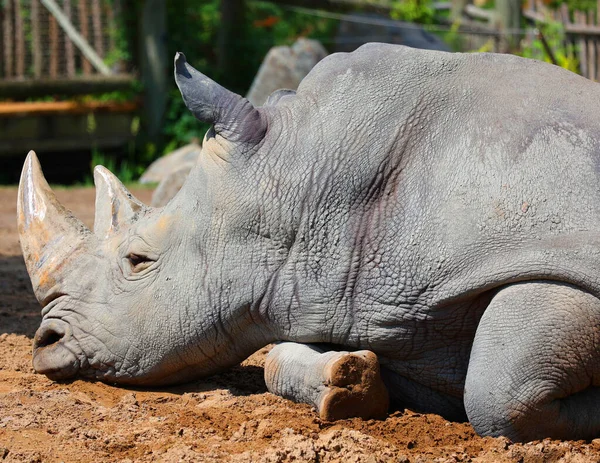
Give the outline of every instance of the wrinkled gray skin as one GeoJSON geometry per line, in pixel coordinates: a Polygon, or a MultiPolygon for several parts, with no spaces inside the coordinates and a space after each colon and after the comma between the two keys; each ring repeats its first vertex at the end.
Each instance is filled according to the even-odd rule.
{"type": "Polygon", "coordinates": [[[149,209],[135,202],[106,170],[97,170],[98,214],[93,235],[72,217],[52,219],[66,214],[45,186],[34,155],[27,160],[22,179],[19,211],[24,255],[45,317],[36,337],[35,369],[55,379],[83,376],[116,383],[140,385],[170,384],[208,375],[230,367],[269,342],[324,343],[338,350],[368,349],[378,354],[389,393],[396,404],[463,420],[466,415],[479,433],[521,440],[545,437],[590,438],[600,435],[600,136],[600,86],[554,66],[505,55],[432,52],[371,43],[350,54],[335,54],[323,60],[302,82],[296,94],[284,92],[273,95],[268,105],[257,109],[193,70],[179,54],[176,77],[187,105],[199,119],[215,124],[203,143],[202,155],[180,193],[163,209],[149,209]]]}

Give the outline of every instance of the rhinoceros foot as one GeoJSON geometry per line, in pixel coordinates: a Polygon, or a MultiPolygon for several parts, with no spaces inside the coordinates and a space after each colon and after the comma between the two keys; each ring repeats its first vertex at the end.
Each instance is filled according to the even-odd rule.
{"type": "Polygon", "coordinates": [[[364,350],[350,353],[341,353],[340,357],[333,360],[326,366],[325,371],[327,390],[322,396],[321,403],[319,409],[321,419],[329,421],[354,417],[360,417],[366,419],[385,417],[388,411],[389,399],[387,390],[381,378],[379,363],[377,357],[373,352],[364,350]]]}
{"type": "Polygon", "coordinates": [[[389,401],[388,391],[381,378],[378,358],[373,352],[365,350],[352,352],[342,351],[325,351],[322,345],[284,342],[275,346],[268,355],[265,364],[265,382],[270,392],[301,403],[306,403],[315,407],[323,420],[331,421],[355,417],[367,419],[385,417],[388,411],[389,401]]]}

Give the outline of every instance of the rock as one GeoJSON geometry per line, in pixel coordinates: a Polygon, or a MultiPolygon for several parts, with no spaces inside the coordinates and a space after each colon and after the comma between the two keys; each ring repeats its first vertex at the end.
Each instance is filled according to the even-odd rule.
{"type": "Polygon", "coordinates": [[[267,54],[248,92],[247,97],[256,107],[265,103],[269,95],[274,91],[280,89],[288,89],[295,90],[301,81],[317,63],[327,55],[327,51],[318,41],[300,38],[290,47],[285,46],[273,47],[267,54]]]}
{"type": "Polygon", "coordinates": [[[425,30],[421,25],[393,20],[383,15],[372,13],[355,13],[347,16],[353,20],[341,21],[336,35],[334,52],[351,52],[367,42],[382,42],[403,45],[415,48],[428,49],[444,51],[451,51],[449,47],[437,36],[425,30]]]}
{"type": "Polygon", "coordinates": [[[177,193],[181,188],[194,164],[194,162],[185,162],[177,169],[169,173],[160,183],[154,192],[152,197],[151,206],[156,207],[161,207],[166,205],[177,193]]]}
{"type": "Polygon", "coordinates": [[[176,194],[183,184],[189,172],[196,162],[202,148],[198,142],[192,142],[160,158],[151,164],[140,179],[140,183],[159,183],[153,194],[151,204],[152,206],[159,207],[166,205],[176,194]]]}
{"type": "Polygon", "coordinates": [[[196,141],[182,147],[164,156],[153,162],[139,179],[140,183],[160,183],[172,173],[178,170],[184,165],[194,165],[198,157],[201,150],[200,144],[196,141]]]}

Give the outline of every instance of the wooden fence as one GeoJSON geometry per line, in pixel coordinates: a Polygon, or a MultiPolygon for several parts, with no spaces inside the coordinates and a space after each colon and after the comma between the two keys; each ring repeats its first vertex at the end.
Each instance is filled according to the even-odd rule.
{"type": "Polygon", "coordinates": [[[94,58],[98,58],[101,63],[115,48],[116,17],[119,13],[119,1],[93,0],[4,0],[0,5],[0,30],[0,78],[20,80],[46,78],[72,78],[79,75],[91,75],[102,71],[102,66],[94,62],[94,58]]]}
{"type": "MultiPolygon", "coordinates": [[[[595,81],[600,80],[600,17],[595,11],[576,11],[570,14],[567,5],[563,3],[560,9],[552,10],[545,6],[541,1],[537,0],[524,9],[523,14],[528,19],[542,24],[551,21],[558,22],[563,25],[566,35],[566,45],[573,45],[579,64],[581,75],[595,81]]],[[[553,56],[554,51],[547,47],[547,51],[553,62],[557,61],[553,56]]],[[[600,13],[600,0],[599,0],[598,10],[600,13]]],[[[543,35],[541,39],[545,42],[543,35]]]]}

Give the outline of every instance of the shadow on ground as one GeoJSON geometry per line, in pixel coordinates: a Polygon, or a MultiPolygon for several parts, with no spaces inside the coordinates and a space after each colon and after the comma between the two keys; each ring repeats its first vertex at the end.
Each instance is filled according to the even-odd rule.
{"type": "Polygon", "coordinates": [[[0,333],[11,333],[25,335],[29,337],[33,336],[41,320],[40,307],[34,296],[22,256],[0,256],[0,333]]]}
{"type": "MultiPolygon", "coordinates": [[[[32,339],[41,321],[40,307],[34,295],[22,256],[0,256],[0,293],[2,297],[0,301],[0,333],[24,335],[32,339]]],[[[217,387],[227,389],[234,395],[241,396],[266,392],[266,388],[263,376],[263,368],[255,365],[240,365],[222,373],[203,380],[196,381],[168,388],[160,388],[161,391],[179,394],[194,392],[204,392],[217,387]]]]}

